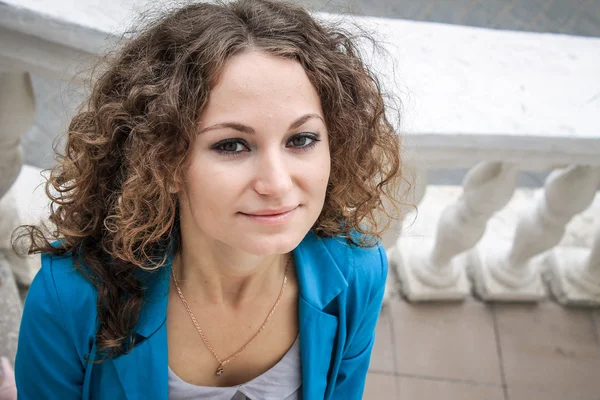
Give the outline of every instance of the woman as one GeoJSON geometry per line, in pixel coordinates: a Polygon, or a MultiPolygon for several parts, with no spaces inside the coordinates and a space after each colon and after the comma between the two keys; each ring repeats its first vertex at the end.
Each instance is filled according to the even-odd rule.
{"type": "Polygon", "coordinates": [[[400,143],[385,115],[380,87],[362,62],[350,36],[340,30],[323,26],[298,6],[266,0],[241,0],[226,4],[193,4],[167,14],[127,42],[96,82],[88,105],[70,123],[66,153],[49,178],[52,205],[51,221],[58,227],[52,234],[33,227],[21,227],[20,238],[29,238],[29,253],[42,252],[42,268],[32,284],[25,305],[15,370],[19,397],[25,399],[321,399],[359,399],[362,394],[387,274],[386,256],[377,239],[381,231],[375,221],[400,177],[400,143]]]}

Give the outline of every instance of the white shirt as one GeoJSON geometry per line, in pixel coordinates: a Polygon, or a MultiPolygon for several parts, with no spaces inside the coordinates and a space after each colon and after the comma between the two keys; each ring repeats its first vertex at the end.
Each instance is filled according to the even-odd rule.
{"type": "Polygon", "coordinates": [[[244,400],[301,400],[301,365],[299,339],[297,338],[293,345],[277,364],[259,376],[243,384],[227,387],[211,387],[194,385],[181,380],[169,367],[168,374],[168,380],[169,400],[244,400]]]}

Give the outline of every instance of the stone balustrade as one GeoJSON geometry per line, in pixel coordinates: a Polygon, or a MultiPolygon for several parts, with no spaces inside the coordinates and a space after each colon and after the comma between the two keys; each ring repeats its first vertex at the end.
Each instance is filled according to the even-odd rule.
{"type": "Polygon", "coordinates": [[[538,301],[548,296],[547,287],[562,304],[600,305],[600,265],[597,261],[597,240],[588,248],[557,247],[570,220],[590,206],[600,187],[600,126],[595,120],[600,113],[599,76],[596,71],[600,61],[600,40],[562,35],[509,32],[417,22],[369,20],[370,26],[384,26],[376,31],[385,32],[395,63],[378,65],[386,85],[401,96],[405,87],[404,123],[400,128],[405,134],[408,152],[421,179],[417,184],[417,205],[427,188],[424,177],[427,169],[470,168],[463,182],[462,193],[453,203],[446,204],[437,221],[426,220],[437,227],[428,235],[418,235],[409,228],[400,233],[395,245],[388,248],[388,255],[399,280],[402,294],[412,301],[461,300],[472,293],[485,301],[538,301]],[[482,240],[490,218],[506,206],[515,193],[517,174],[522,171],[552,171],[543,188],[515,221],[514,232],[510,240],[482,240]],[[399,84],[397,73],[406,81],[399,84]]]}

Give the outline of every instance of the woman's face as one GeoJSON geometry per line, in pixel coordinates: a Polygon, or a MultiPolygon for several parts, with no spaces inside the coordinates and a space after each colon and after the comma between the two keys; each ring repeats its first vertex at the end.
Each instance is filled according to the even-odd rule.
{"type": "Polygon", "coordinates": [[[330,170],[330,156],[328,138],[319,96],[299,63],[252,50],[236,56],[227,62],[217,84],[211,91],[208,102],[201,115],[191,160],[180,195],[182,232],[212,241],[256,255],[265,255],[289,252],[296,247],[315,222],[323,207],[330,170]]]}

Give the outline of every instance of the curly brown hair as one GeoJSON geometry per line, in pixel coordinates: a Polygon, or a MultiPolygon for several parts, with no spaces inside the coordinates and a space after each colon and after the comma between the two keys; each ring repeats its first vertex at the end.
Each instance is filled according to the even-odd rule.
{"type": "Polygon", "coordinates": [[[401,143],[388,118],[380,84],[361,57],[356,36],[336,26],[320,22],[299,6],[270,0],[238,0],[230,3],[191,4],[172,11],[145,26],[140,32],[125,40],[120,50],[107,58],[106,67],[95,82],[89,100],[69,124],[65,154],[59,157],[46,183],[46,193],[51,200],[50,215],[51,230],[40,226],[20,226],[13,236],[13,247],[25,244],[27,253],[71,254],[76,265],[97,287],[97,348],[107,357],[123,354],[132,336],[144,298],[143,274],[165,266],[167,255],[179,251],[171,243],[179,243],[177,196],[168,189],[181,180],[195,139],[198,118],[225,63],[236,54],[253,49],[300,62],[320,97],[330,141],[331,171],[324,207],[312,230],[321,237],[341,236],[358,246],[371,246],[365,238],[378,238],[388,224],[381,225],[381,214],[393,218],[399,215],[397,207],[384,207],[383,203],[398,205],[394,195],[401,179],[401,143]]]}

